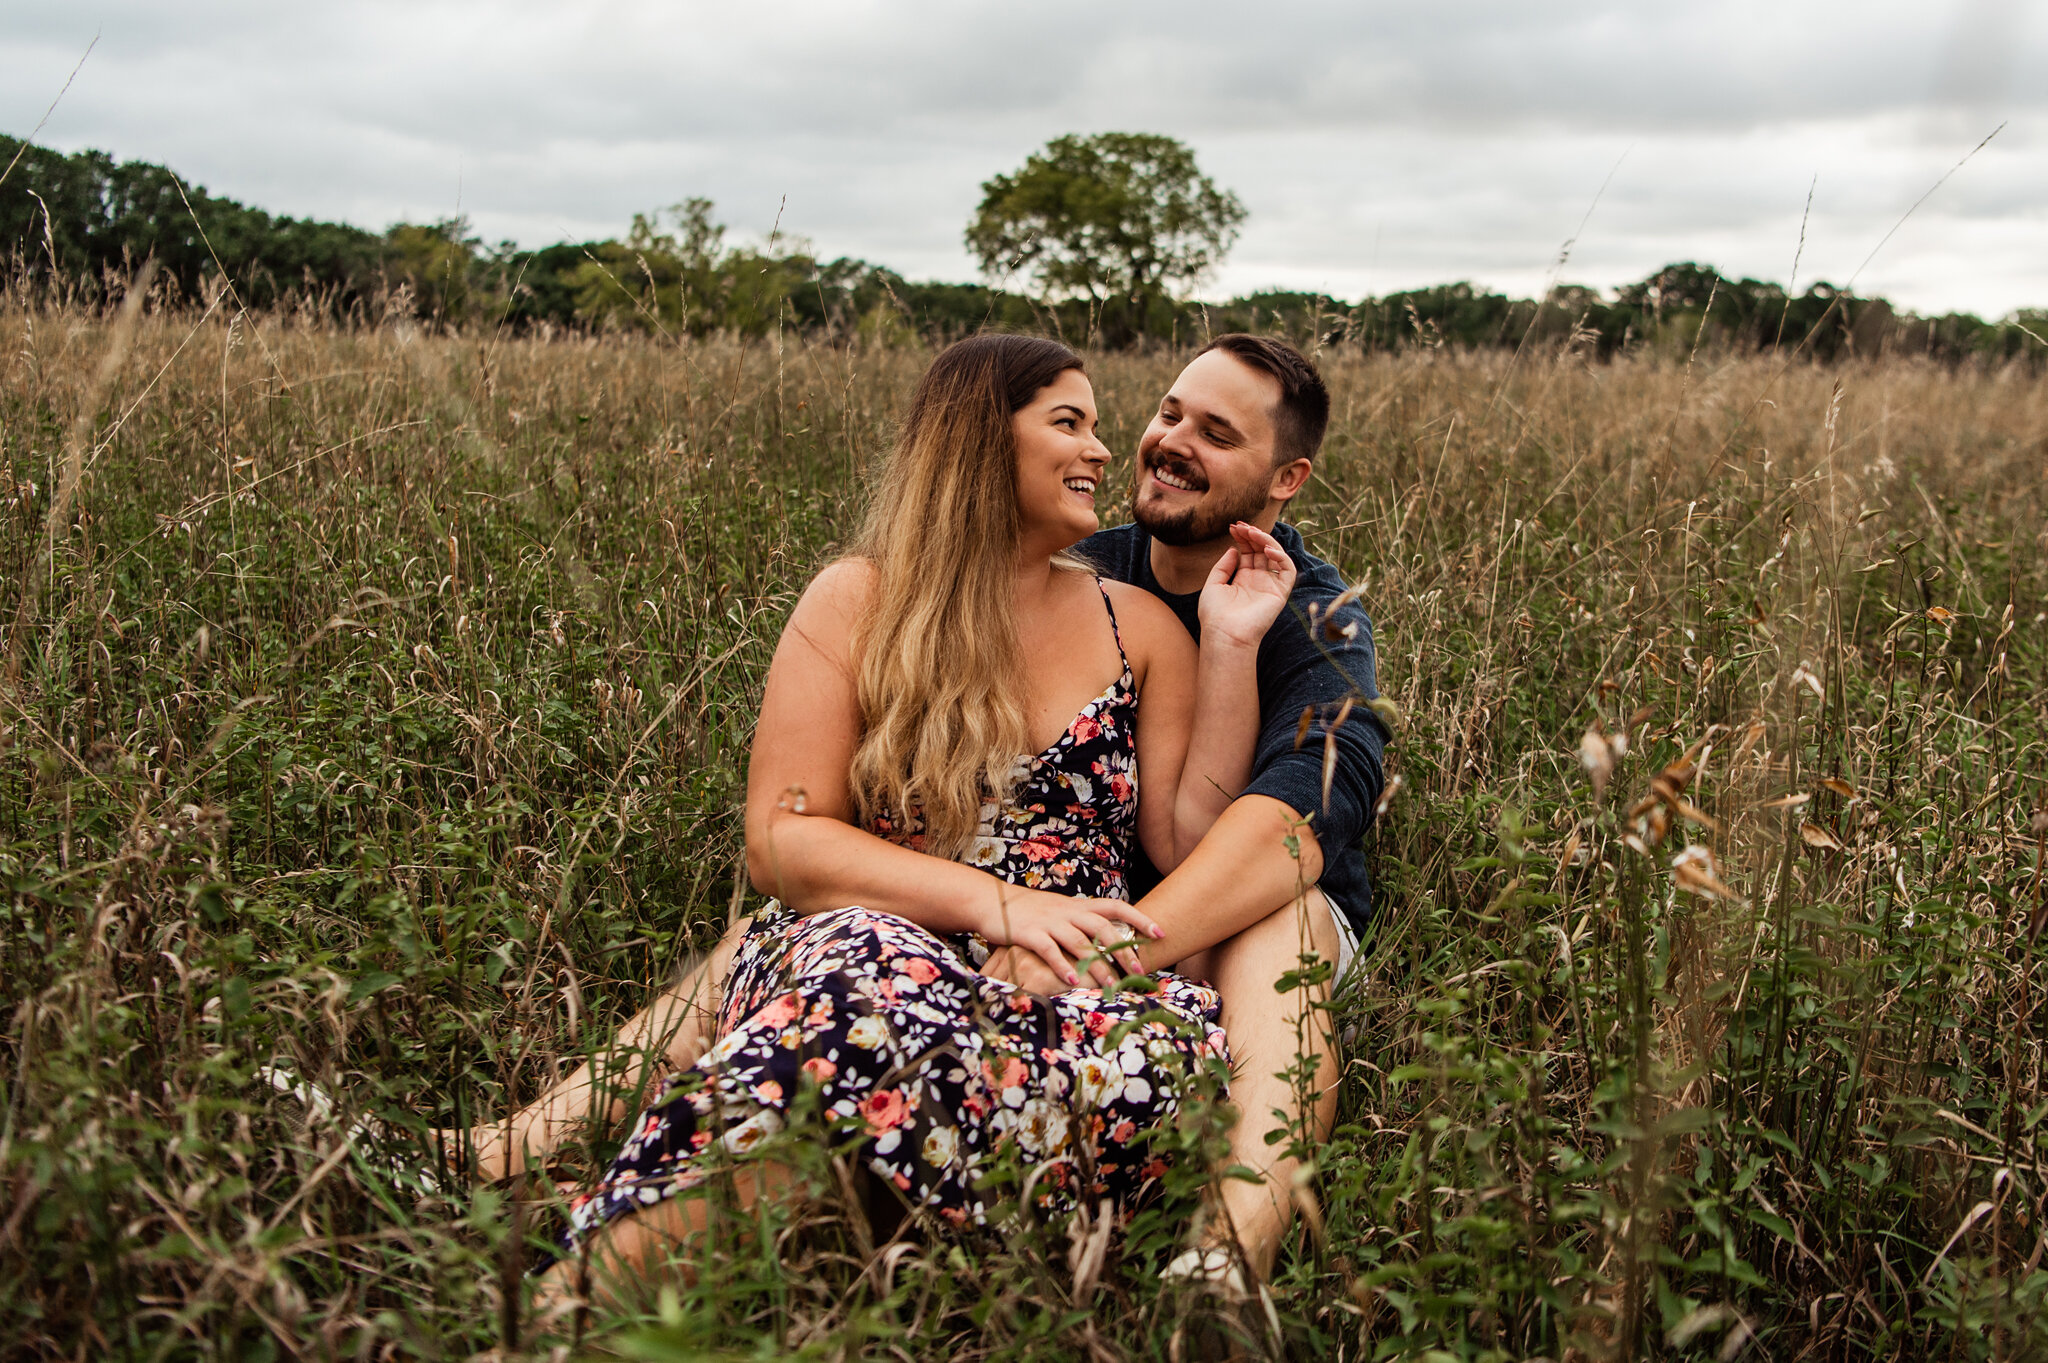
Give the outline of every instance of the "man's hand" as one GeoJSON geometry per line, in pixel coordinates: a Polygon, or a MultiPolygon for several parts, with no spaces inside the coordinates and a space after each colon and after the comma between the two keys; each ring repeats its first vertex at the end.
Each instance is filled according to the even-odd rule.
{"type": "Polygon", "coordinates": [[[979,971],[986,977],[1012,983],[1031,994],[1050,995],[1062,992],[1067,986],[1038,956],[1031,952],[1012,947],[1001,947],[992,952],[979,971]]]}
{"type": "Polygon", "coordinates": [[[1036,956],[1061,982],[1053,991],[1082,984],[1072,962],[1086,961],[1090,977],[1101,987],[1112,988],[1128,973],[1143,972],[1135,946],[1122,944],[1155,940],[1161,931],[1149,916],[1122,900],[1063,895],[1045,891],[1009,890],[979,931],[991,945],[1022,948],[1036,956]]]}
{"type": "Polygon", "coordinates": [[[1292,559],[1271,535],[1243,521],[1231,525],[1232,546],[1223,553],[1210,573],[1199,598],[1198,613],[1204,645],[1223,640],[1255,650],[1290,598],[1297,574],[1292,559]]]}

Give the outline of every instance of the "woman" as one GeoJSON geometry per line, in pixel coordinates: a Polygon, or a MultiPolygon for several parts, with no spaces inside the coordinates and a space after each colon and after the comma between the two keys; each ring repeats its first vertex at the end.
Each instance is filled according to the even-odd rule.
{"type": "MultiPolygon", "coordinates": [[[[1167,609],[1141,590],[1096,578],[1064,552],[1097,528],[1096,491],[1108,452],[1097,438],[1093,394],[1075,353],[1046,339],[982,335],[943,351],[921,381],[854,551],[819,574],[794,610],[768,675],[749,771],[747,830],[750,878],[779,902],[753,922],[730,959],[712,1047],[640,1117],[603,1181],[572,1205],[572,1242],[630,1269],[702,1225],[702,1201],[675,1197],[780,1128],[800,1091],[814,1086],[821,1111],[855,1139],[861,1160],[916,1208],[957,1224],[981,1223],[993,1210],[980,1179],[1013,1146],[1033,1159],[1033,1200],[1053,1209],[1081,1195],[1130,1205],[1159,1171],[1138,1136],[1176,1110],[1195,1073],[1226,1054],[1213,990],[1168,972],[1142,993],[1105,996],[1098,986],[1117,981],[1111,958],[1137,970],[1131,939],[1159,929],[1128,902],[1125,877],[1135,841],[1163,871],[1179,863],[1247,779],[1257,707],[1195,715],[1195,697],[1241,694],[1253,679],[1200,674],[1194,644],[1167,609]],[[1039,954],[1071,988],[1045,1001],[975,971],[991,945],[1039,954]]],[[[1288,599],[1294,568],[1277,543],[1247,525],[1205,588],[1204,617],[1262,631],[1288,599]]]]}

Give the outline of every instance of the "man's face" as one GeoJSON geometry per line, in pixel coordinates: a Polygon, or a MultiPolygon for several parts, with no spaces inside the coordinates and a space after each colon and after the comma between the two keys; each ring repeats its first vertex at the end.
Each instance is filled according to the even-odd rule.
{"type": "Polygon", "coordinates": [[[1174,383],[1140,440],[1133,505],[1134,520],[1157,540],[1172,546],[1197,545],[1225,537],[1232,522],[1244,520],[1265,526],[1275,475],[1275,419],[1281,394],[1279,382],[1223,351],[1208,351],[1191,362],[1174,383]]]}

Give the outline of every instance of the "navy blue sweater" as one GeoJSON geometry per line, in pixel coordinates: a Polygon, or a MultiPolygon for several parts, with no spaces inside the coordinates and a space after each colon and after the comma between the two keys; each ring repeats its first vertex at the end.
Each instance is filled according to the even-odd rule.
{"type": "MultiPolygon", "coordinates": [[[[1383,788],[1383,748],[1388,735],[1376,713],[1357,703],[1336,734],[1337,761],[1326,806],[1322,791],[1325,737],[1345,698],[1377,698],[1371,621],[1356,603],[1348,604],[1335,615],[1339,626],[1356,624],[1352,638],[1332,637],[1320,622],[1312,637],[1305,612],[1312,602],[1326,608],[1347,586],[1333,566],[1309,553],[1296,529],[1281,522],[1272,533],[1296,564],[1297,581],[1288,607],[1268,630],[1257,655],[1257,681],[1262,711],[1251,780],[1244,793],[1272,796],[1309,820],[1325,859],[1319,886],[1363,940],[1372,916],[1372,897],[1360,844],[1383,788]],[[1315,711],[1307,739],[1296,743],[1304,708],[1315,711]]],[[[1107,576],[1147,590],[1169,606],[1199,644],[1198,593],[1175,594],[1162,589],[1150,566],[1151,537],[1134,523],[1099,532],[1077,546],[1076,553],[1107,576]]],[[[1132,889],[1140,894],[1159,880],[1139,848],[1132,889]]]]}

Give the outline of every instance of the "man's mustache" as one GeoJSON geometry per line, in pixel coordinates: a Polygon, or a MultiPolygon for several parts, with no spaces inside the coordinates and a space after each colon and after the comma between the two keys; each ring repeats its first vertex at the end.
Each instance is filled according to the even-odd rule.
{"type": "Polygon", "coordinates": [[[1210,484],[1197,465],[1156,450],[1142,457],[1143,468],[1154,473],[1166,473],[1191,485],[1194,489],[1206,491],[1210,484]]]}

